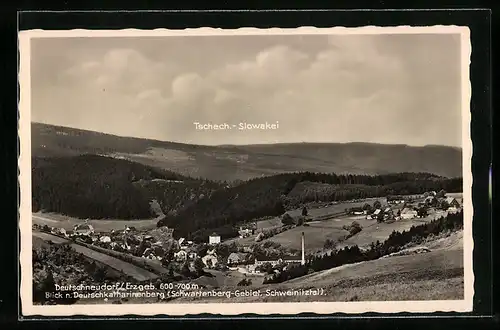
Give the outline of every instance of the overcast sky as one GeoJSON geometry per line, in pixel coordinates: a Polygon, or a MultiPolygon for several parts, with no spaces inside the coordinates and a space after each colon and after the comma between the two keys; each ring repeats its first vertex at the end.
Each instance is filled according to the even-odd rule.
{"type": "Polygon", "coordinates": [[[138,38],[61,38],[31,39],[32,121],[92,130],[119,135],[201,144],[242,144],[290,142],[370,142],[417,145],[435,144],[461,146],[460,35],[325,35],[144,37],[138,38]],[[264,131],[197,131],[193,123],[266,123],[279,121],[279,129],[264,131]]]}

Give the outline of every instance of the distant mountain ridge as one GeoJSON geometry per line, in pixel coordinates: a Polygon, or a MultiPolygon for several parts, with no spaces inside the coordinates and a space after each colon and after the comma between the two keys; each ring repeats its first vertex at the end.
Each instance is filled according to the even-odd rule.
{"type": "Polygon", "coordinates": [[[364,174],[371,175],[406,172],[425,172],[447,177],[462,177],[462,152],[460,148],[445,146],[427,146],[419,147],[404,145],[389,145],[360,142],[348,143],[286,143],[261,145],[231,145],[211,146],[187,144],[129,137],[123,137],[97,132],[38,123],[32,123],[32,157],[68,156],[86,154],[100,154],[135,161],[146,165],[169,170],[185,175],[213,180],[246,180],[252,178],[286,172],[306,171],[343,174],[364,174]]]}

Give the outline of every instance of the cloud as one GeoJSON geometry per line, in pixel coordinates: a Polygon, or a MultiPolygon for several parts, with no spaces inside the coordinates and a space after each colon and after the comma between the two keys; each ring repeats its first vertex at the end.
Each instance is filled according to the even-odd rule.
{"type": "Polygon", "coordinates": [[[137,50],[121,48],[109,50],[101,59],[88,61],[76,65],[66,70],[63,74],[65,81],[74,84],[78,87],[83,85],[90,86],[94,86],[101,89],[112,90],[125,93],[132,93],[141,91],[152,88],[159,88],[159,86],[167,84],[176,72],[174,67],[161,62],[151,60],[144,56],[137,50]]]}
{"type": "MultiPolygon", "coordinates": [[[[456,86],[449,82],[457,77],[446,64],[445,56],[433,48],[433,53],[424,53],[425,43],[420,39],[418,57],[407,47],[395,47],[396,41],[387,37],[361,36],[332,36],[325,39],[323,48],[309,52],[281,42],[274,46],[261,48],[240,58],[225,62],[219,59],[232,51],[221,46],[216,52],[217,62],[201,52],[199,61],[206,62],[204,71],[202,65],[195,67],[182,63],[182,56],[170,57],[164,52],[154,59],[145,55],[139,48],[111,48],[100,54],[75,59],[76,63],[59,73],[58,85],[43,86],[32,90],[37,99],[34,118],[46,118],[45,122],[99,130],[121,135],[134,135],[159,139],[211,144],[310,141],[367,141],[400,142],[401,136],[406,136],[406,143],[422,143],[425,130],[436,139],[435,129],[428,124],[429,118],[439,121],[447,116],[435,112],[440,108],[455,106],[457,97],[456,86]],[[193,121],[220,123],[280,121],[280,132],[199,132],[194,130],[193,121]]],[[[457,134],[449,134],[448,142],[454,140],[457,134]]],[[[456,114],[448,117],[458,121],[456,114]]]]}

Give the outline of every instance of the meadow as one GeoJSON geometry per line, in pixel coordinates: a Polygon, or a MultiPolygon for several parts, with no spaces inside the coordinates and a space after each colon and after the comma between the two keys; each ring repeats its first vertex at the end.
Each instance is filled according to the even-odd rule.
{"type": "MultiPolygon", "coordinates": [[[[122,230],[128,226],[132,226],[139,230],[144,230],[156,228],[157,219],[131,220],[100,220],[89,220],[88,223],[91,224],[96,232],[108,232],[112,230],[122,230]]],[[[32,214],[32,223],[40,225],[45,225],[53,227],[63,228],[66,230],[73,230],[75,225],[84,223],[85,220],[53,213],[44,213],[38,212],[32,214]]]]}

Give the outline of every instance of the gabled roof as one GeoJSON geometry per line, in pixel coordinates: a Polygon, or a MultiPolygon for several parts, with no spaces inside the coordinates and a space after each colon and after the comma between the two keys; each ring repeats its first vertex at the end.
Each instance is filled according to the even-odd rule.
{"type": "Polygon", "coordinates": [[[246,258],[247,254],[243,253],[236,253],[234,252],[230,254],[228,258],[229,259],[242,260],[246,258]]]}
{"type": "Polygon", "coordinates": [[[379,209],[376,210],[372,213],[375,215],[377,215],[382,211],[379,209]]]}
{"type": "Polygon", "coordinates": [[[218,258],[214,255],[212,254],[208,254],[203,257],[201,258],[203,259],[212,258],[216,259],[218,258]]]}
{"type": "Polygon", "coordinates": [[[214,237],[221,236],[219,235],[218,234],[214,232],[209,236],[214,237]]]}
{"type": "Polygon", "coordinates": [[[452,197],[448,197],[445,199],[447,203],[453,203],[451,202],[456,201],[456,199],[452,197]]]}

